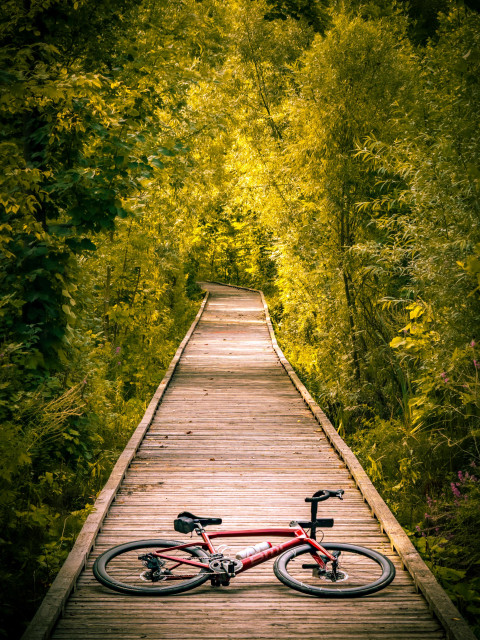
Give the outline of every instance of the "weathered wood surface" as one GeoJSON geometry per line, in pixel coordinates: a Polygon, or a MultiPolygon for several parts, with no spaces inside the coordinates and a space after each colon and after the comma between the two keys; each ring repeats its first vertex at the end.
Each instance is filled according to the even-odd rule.
{"type": "MultiPolygon", "coordinates": [[[[328,637],[333,640],[376,639],[388,640],[441,639],[447,635],[401,562],[362,493],[344,461],[338,455],[280,361],[281,352],[275,351],[265,319],[263,301],[259,293],[206,283],[210,296],[200,320],[183,352],[146,434],[131,462],[96,540],[95,547],[52,635],[55,640],[218,639],[284,639],[298,636],[306,640],[328,637]],[[309,518],[309,508],[303,499],[320,488],[345,489],[345,501],[331,500],[321,505],[319,516],[335,517],[335,528],[327,531],[326,540],[355,543],[378,550],[390,557],[397,567],[397,577],[387,589],[366,598],[338,602],[313,598],[288,589],[274,578],[271,561],[237,577],[228,588],[212,589],[208,584],[182,595],[162,599],[130,597],[108,591],[94,580],[91,571],[93,559],[105,549],[129,540],[163,537],[177,539],[183,536],[173,531],[173,518],[184,509],[200,515],[223,517],[222,529],[285,526],[295,517],[309,518]]],[[[455,631],[456,640],[473,638],[463,626],[455,631]]],[[[237,546],[227,539],[232,549],[249,544],[245,538],[237,546]]]]}

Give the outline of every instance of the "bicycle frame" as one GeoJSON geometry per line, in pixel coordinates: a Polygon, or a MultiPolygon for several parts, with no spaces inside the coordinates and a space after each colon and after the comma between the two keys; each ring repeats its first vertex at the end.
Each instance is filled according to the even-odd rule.
{"type": "MultiPolygon", "coordinates": [[[[212,554],[217,553],[211,541],[217,538],[222,538],[266,536],[271,537],[286,537],[293,538],[282,543],[275,545],[270,548],[240,560],[242,567],[235,571],[236,574],[243,572],[268,560],[275,558],[283,552],[306,543],[310,544],[312,548],[331,561],[335,560],[334,556],[325,549],[315,540],[309,537],[301,526],[297,525],[295,527],[214,532],[208,533],[202,528],[199,532],[204,542],[193,544],[191,542],[168,548],[169,551],[180,550],[190,547],[200,547],[207,550],[212,554]]],[[[175,562],[177,567],[183,564],[205,569],[209,569],[209,565],[198,561],[169,556],[160,548],[152,554],[159,558],[175,562]]],[[[312,557],[321,569],[325,568],[325,563],[317,553],[312,553],[312,557]]]]}

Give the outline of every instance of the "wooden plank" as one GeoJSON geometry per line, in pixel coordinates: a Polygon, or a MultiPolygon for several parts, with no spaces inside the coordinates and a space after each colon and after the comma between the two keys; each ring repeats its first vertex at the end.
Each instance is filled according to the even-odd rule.
{"type": "Polygon", "coordinates": [[[106,484],[94,504],[94,510],[87,518],[66,561],[59,572],[31,622],[23,635],[21,640],[44,640],[48,638],[58,618],[64,609],[65,604],[74,587],[80,573],[85,566],[87,557],[93,547],[96,537],[110,506],[114,499],[124,477],[127,469],[134,457],[150,425],[156,410],[171,380],[183,352],[199,321],[207,303],[208,296],[207,292],[194,321],[178,348],[143,417],[116,463],[106,484]]]}

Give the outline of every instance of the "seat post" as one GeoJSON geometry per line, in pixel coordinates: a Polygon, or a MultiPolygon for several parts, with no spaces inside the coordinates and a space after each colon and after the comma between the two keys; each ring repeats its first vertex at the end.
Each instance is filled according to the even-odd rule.
{"type": "Polygon", "coordinates": [[[214,554],[215,550],[212,544],[209,539],[205,529],[201,524],[197,524],[197,525],[196,529],[197,535],[201,536],[208,549],[210,553],[214,554]]]}
{"type": "Polygon", "coordinates": [[[315,540],[316,540],[316,526],[315,524],[317,516],[318,503],[316,501],[312,501],[311,504],[311,520],[312,524],[310,533],[310,537],[315,540]]]}

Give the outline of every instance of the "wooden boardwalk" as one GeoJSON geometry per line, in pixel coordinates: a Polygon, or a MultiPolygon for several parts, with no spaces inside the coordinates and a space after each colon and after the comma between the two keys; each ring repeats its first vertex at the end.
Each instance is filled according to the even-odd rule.
{"type": "MultiPolygon", "coordinates": [[[[133,458],[96,539],[95,546],[51,636],[56,640],[184,640],[269,639],[390,640],[440,639],[448,637],[400,561],[344,462],[340,459],[283,366],[273,346],[261,297],[258,293],[215,284],[205,284],[210,293],[204,312],[185,348],[144,439],[133,458]],[[320,488],[345,489],[345,501],[331,500],[320,505],[319,515],[335,518],[335,528],[326,532],[326,541],[349,542],[376,549],[390,557],[397,567],[397,577],[387,589],[366,598],[338,601],[316,599],[288,589],[274,578],[271,561],[236,578],[228,588],[212,589],[208,583],[179,597],[155,598],[128,597],[108,590],[95,581],[90,568],[96,555],[115,544],[142,538],[183,538],[173,530],[173,520],[181,510],[223,518],[222,528],[285,526],[295,517],[309,518],[309,507],[303,499],[320,488]]],[[[41,614],[26,633],[25,638],[43,637],[41,614]]],[[[454,638],[471,638],[462,621],[454,638]]]]}

